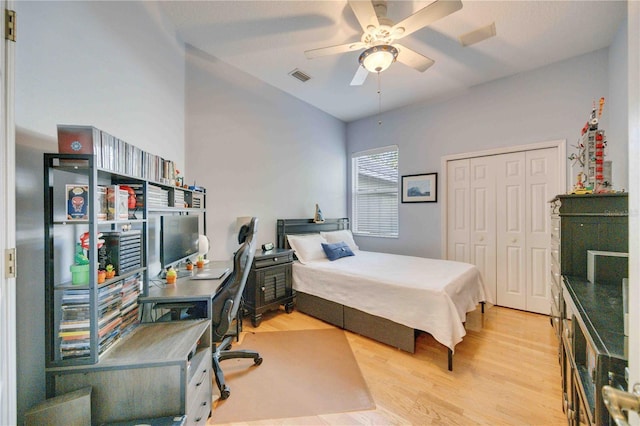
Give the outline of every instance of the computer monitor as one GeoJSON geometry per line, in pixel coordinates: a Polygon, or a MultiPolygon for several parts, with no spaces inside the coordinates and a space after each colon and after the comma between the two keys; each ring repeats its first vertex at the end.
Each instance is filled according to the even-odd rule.
{"type": "Polygon", "coordinates": [[[199,249],[199,219],[197,215],[161,215],[160,258],[161,264],[163,269],[176,265],[197,254],[199,249]]]}

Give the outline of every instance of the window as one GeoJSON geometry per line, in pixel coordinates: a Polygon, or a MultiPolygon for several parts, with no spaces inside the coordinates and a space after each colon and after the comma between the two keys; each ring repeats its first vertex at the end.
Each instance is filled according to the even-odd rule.
{"type": "Polygon", "coordinates": [[[398,237],[398,201],[399,197],[398,180],[398,147],[394,145],[386,147],[352,154],[352,209],[353,219],[352,230],[354,234],[382,237],[398,237]]]}

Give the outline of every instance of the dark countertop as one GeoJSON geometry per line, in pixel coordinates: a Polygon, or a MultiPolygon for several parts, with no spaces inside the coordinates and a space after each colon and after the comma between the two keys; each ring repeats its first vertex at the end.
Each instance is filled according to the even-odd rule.
{"type": "Polygon", "coordinates": [[[564,276],[564,284],[571,297],[577,311],[573,313],[585,327],[588,333],[592,336],[598,351],[617,359],[627,360],[625,348],[627,344],[627,338],[624,334],[622,294],[622,282],[611,282],[594,284],[575,276],[564,276]]]}

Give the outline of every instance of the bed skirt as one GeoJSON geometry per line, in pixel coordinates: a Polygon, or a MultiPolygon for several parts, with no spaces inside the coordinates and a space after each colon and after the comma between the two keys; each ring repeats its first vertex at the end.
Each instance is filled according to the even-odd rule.
{"type": "Polygon", "coordinates": [[[341,328],[364,336],[411,353],[415,353],[415,344],[416,330],[411,328],[377,316],[315,296],[300,292],[296,292],[296,309],[302,312],[341,328]]]}

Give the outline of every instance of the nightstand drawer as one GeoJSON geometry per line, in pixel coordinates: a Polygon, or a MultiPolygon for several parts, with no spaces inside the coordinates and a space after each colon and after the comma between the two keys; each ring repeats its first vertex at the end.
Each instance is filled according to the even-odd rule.
{"type": "Polygon", "coordinates": [[[255,260],[254,266],[257,269],[291,262],[293,261],[293,257],[292,253],[283,253],[281,254],[276,254],[272,256],[265,257],[263,256],[259,259],[255,260]]]}

